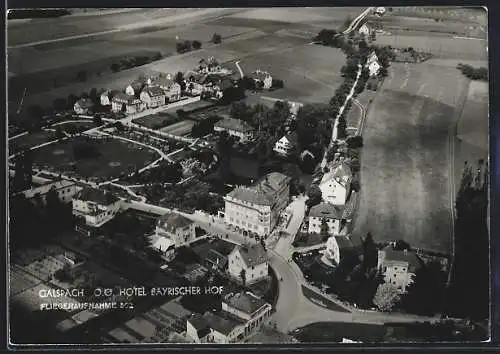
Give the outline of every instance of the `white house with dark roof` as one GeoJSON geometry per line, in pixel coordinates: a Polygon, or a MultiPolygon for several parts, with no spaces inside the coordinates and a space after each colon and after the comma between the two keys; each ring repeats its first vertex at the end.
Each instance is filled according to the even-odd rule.
{"type": "Polygon", "coordinates": [[[271,88],[272,84],[272,77],[270,73],[259,69],[250,74],[250,77],[255,81],[257,85],[261,85],[263,89],[267,89],[271,88]]]}
{"type": "Polygon", "coordinates": [[[195,225],[193,221],[181,215],[173,213],[166,213],[158,219],[156,226],[154,235],[151,237],[152,247],[167,255],[173,252],[176,248],[193,242],[196,238],[195,225]]]}
{"type": "Polygon", "coordinates": [[[378,75],[380,71],[381,67],[381,66],[378,61],[378,58],[374,50],[368,57],[365,66],[368,69],[370,77],[374,77],[378,75]]]}
{"type": "Polygon", "coordinates": [[[364,24],[360,27],[358,31],[361,35],[368,36],[370,33],[370,29],[366,23],[364,24]]]}
{"type": "Polygon", "coordinates": [[[73,215],[84,218],[87,225],[94,227],[99,227],[112,219],[120,210],[122,203],[122,201],[110,192],[104,190],[91,188],[84,188],[74,196],[72,202],[73,215]]]}
{"type": "Polygon", "coordinates": [[[230,118],[223,118],[214,125],[214,131],[219,133],[225,131],[231,136],[239,138],[241,142],[245,142],[251,140],[255,132],[253,128],[247,123],[241,120],[230,118]]]}
{"type": "Polygon", "coordinates": [[[293,153],[297,151],[298,142],[297,139],[297,134],[294,132],[285,135],[275,143],[275,145],[273,149],[278,155],[283,156],[289,156],[293,154],[293,153]]]}
{"type": "Polygon", "coordinates": [[[147,85],[146,80],[136,80],[134,81],[126,87],[125,92],[127,95],[134,96],[139,95],[143,88],[147,85]]]}
{"type": "Polygon", "coordinates": [[[53,190],[56,192],[59,199],[62,203],[70,203],[72,199],[82,188],[71,181],[66,180],[62,180],[46,184],[21,192],[25,197],[25,198],[30,200],[35,201],[36,198],[41,198],[42,203],[46,203],[46,197],[49,192],[53,190]]]}
{"type": "Polygon", "coordinates": [[[408,250],[394,250],[392,246],[388,246],[385,248],[378,251],[378,262],[377,266],[379,270],[384,277],[384,281],[393,285],[403,294],[407,288],[412,282],[416,271],[423,265],[422,261],[415,252],[408,250]]]}
{"type": "Polygon", "coordinates": [[[321,233],[321,226],[324,219],[328,227],[328,235],[338,235],[341,231],[342,223],[343,211],[342,207],[328,203],[323,203],[318,204],[312,207],[309,212],[308,219],[308,233],[321,233]]]}
{"type": "Polygon", "coordinates": [[[352,178],[352,173],[349,167],[345,163],[341,162],[332,167],[332,168],[329,172],[325,173],[319,185],[322,195],[323,201],[334,205],[341,206],[345,205],[350,190],[352,178]]]}
{"type": "Polygon", "coordinates": [[[111,104],[112,99],[115,94],[119,92],[120,91],[114,90],[106,90],[100,94],[100,102],[102,106],[110,106],[111,104]]]}
{"type": "Polygon", "coordinates": [[[164,91],[167,103],[177,101],[181,98],[181,86],[176,82],[171,74],[167,74],[167,75],[163,77],[159,77],[155,78],[150,81],[150,85],[160,87],[164,91]]]}
{"type": "Polygon", "coordinates": [[[218,344],[226,344],[238,342],[244,339],[245,321],[238,318],[222,311],[218,313],[206,312],[203,317],[210,329],[210,334],[208,337],[208,342],[218,344]]]}
{"type": "Polygon", "coordinates": [[[89,98],[80,98],[74,105],[74,110],[76,114],[87,114],[91,113],[92,109],[93,109],[94,105],[93,101],[89,98]]]}
{"type": "Polygon", "coordinates": [[[240,231],[243,235],[254,234],[261,236],[266,236],[270,234],[278,222],[280,214],[287,206],[290,198],[290,177],[280,173],[273,172],[266,175],[254,185],[250,187],[237,187],[225,196],[224,222],[227,226],[240,231]]]}
{"type": "Polygon", "coordinates": [[[347,236],[330,236],[326,243],[326,247],[324,255],[330,264],[334,265],[338,265],[343,257],[347,256],[347,252],[353,252],[354,246],[350,240],[347,236]]]}
{"type": "Polygon", "coordinates": [[[241,292],[239,293],[230,293],[225,296],[222,303],[222,310],[244,321],[245,321],[244,334],[244,338],[257,329],[271,317],[272,305],[268,303],[249,292],[241,292]]]}
{"type": "Polygon", "coordinates": [[[269,263],[267,254],[261,243],[256,243],[258,244],[236,246],[228,256],[228,272],[231,277],[237,281],[243,282],[242,275],[242,271],[244,271],[245,277],[245,284],[251,284],[267,278],[269,269],[269,263]]]}
{"type": "Polygon", "coordinates": [[[165,92],[158,86],[147,86],[140,92],[140,98],[145,104],[147,108],[154,108],[159,107],[165,105],[165,101],[166,97],[165,92]]]}
{"type": "Polygon", "coordinates": [[[195,343],[209,343],[210,341],[211,330],[209,325],[207,321],[201,316],[197,314],[194,314],[186,320],[186,338],[191,341],[195,343]]]}

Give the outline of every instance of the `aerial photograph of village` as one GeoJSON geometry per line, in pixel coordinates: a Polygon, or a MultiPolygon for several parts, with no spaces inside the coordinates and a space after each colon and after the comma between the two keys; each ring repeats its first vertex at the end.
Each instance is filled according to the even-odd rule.
{"type": "Polygon", "coordinates": [[[389,343],[485,342],[490,339],[489,204],[489,154],[488,11],[482,7],[397,7],[162,8],[109,8],[21,9],[7,12],[8,230],[8,327],[11,346],[66,344],[127,345],[218,344],[389,343]]]}

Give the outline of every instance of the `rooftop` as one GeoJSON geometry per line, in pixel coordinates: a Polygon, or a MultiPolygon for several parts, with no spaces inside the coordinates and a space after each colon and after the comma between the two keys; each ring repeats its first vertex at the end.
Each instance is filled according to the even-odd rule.
{"type": "Polygon", "coordinates": [[[102,205],[110,205],[115,203],[121,200],[113,194],[109,192],[104,190],[85,187],[79,192],[75,195],[74,199],[84,201],[93,202],[102,205]]]}
{"type": "Polygon", "coordinates": [[[329,203],[321,203],[319,204],[314,206],[310,209],[309,216],[312,217],[316,217],[330,219],[342,219],[343,213],[343,211],[340,207],[333,205],[329,203]]]}
{"type": "Polygon", "coordinates": [[[193,221],[181,215],[174,213],[167,213],[163,215],[158,219],[157,225],[162,227],[168,231],[173,232],[178,228],[184,228],[192,224],[194,222],[193,221]]]}
{"type": "Polygon", "coordinates": [[[254,79],[259,80],[263,80],[271,75],[266,71],[258,70],[257,70],[250,74],[250,76],[254,79]]]}
{"type": "Polygon", "coordinates": [[[234,131],[242,132],[244,133],[249,132],[254,130],[249,124],[243,121],[237,119],[229,118],[223,118],[223,119],[216,123],[215,126],[221,128],[234,131]]]}
{"type": "Polygon", "coordinates": [[[236,327],[242,324],[242,322],[237,320],[234,317],[226,316],[223,313],[217,314],[210,312],[206,312],[203,316],[207,323],[208,323],[209,327],[222,334],[227,335],[231,333],[234,329],[236,327]]]}
{"type": "Polygon", "coordinates": [[[272,206],[275,202],[276,195],[285,183],[289,183],[290,177],[277,172],[273,172],[266,175],[253,186],[251,187],[237,187],[227,195],[230,197],[240,200],[253,203],[255,204],[272,206]]]}
{"type": "Polygon", "coordinates": [[[263,246],[260,243],[249,245],[239,245],[234,248],[240,252],[241,256],[247,267],[257,266],[267,261],[268,259],[267,253],[263,246]]]}
{"type": "Polygon", "coordinates": [[[265,301],[254,296],[253,294],[244,292],[238,293],[231,293],[225,296],[223,301],[229,306],[237,309],[248,314],[253,314],[267,304],[265,301]]]}
{"type": "Polygon", "coordinates": [[[158,86],[149,86],[145,88],[144,89],[143,91],[147,93],[149,96],[154,97],[164,96],[165,94],[163,90],[158,86]]]}
{"type": "Polygon", "coordinates": [[[80,107],[85,108],[90,108],[94,106],[94,105],[93,101],[89,98],[81,98],[76,102],[80,107]]]}
{"type": "Polygon", "coordinates": [[[27,190],[22,192],[25,196],[27,198],[33,198],[37,194],[41,195],[46,195],[49,191],[53,189],[57,191],[57,190],[71,187],[75,185],[75,183],[67,180],[62,180],[60,181],[54,182],[46,184],[43,185],[38,187],[27,190]]]}
{"type": "Polygon", "coordinates": [[[410,271],[414,271],[422,266],[422,261],[415,252],[411,251],[401,250],[394,250],[392,246],[388,246],[380,251],[384,255],[384,259],[387,261],[405,262],[408,263],[410,271]]]}
{"type": "Polygon", "coordinates": [[[114,94],[112,100],[116,102],[127,103],[131,102],[136,99],[135,98],[135,97],[122,92],[118,92],[114,94]]]}
{"type": "Polygon", "coordinates": [[[210,333],[210,327],[208,323],[205,319],[205,318],[197,314],[193,314],[190,318],[188,318],[189,323],[197,330],[198,335],[199,339],[204,337],[210,333]]]}

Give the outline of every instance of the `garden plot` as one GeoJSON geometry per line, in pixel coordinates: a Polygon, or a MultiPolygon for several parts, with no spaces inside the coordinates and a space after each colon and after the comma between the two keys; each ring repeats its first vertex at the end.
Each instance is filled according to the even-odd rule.
{"type": "Polygon", "coordinates": [[[389,77],[385,81],[378,96],[368,114],[363,134],[364,142],[361,166],[361,199],[354,231],[353,241],[357,241],[368,232],[372,232],[376,240],[383,241],[403,238],[413,246],[436,251],[449,252],[451,244],[451,215],[453,188],[451,175],[451,129],[460,113],[467,91],[468,80],[458,74],[457,70],[422,64],[416,65],[392,64],[389,77]]]}
{"type": "Polygon", "coordinates": [[[161,132],[179,136],[183,136],[189,134],[195,122],[191,120],[183,120],[160,129],[161,132]]]}
{"type": "Polygon", "coordinates": [[[9,155],[11,155],[26,149],[28,149],[41,144],[46,143],[50,141],[55,140],[55,135],[53,131],[47,131],[43,130],[39,132],[30,133],[20,136],[9,141],[9,155]]]}

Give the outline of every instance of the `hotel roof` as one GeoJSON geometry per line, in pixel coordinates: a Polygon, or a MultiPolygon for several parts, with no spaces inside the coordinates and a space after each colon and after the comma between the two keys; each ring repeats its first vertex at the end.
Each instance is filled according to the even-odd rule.
{"type": "Polygon", "coordinates": [[[256,297],[252,294],[241,292],[239,293],[231,293],[225,296],[223,301],[229,306],[237,309],[248,314],[253,314],[267,304],[265,301],[256,297]]]}

